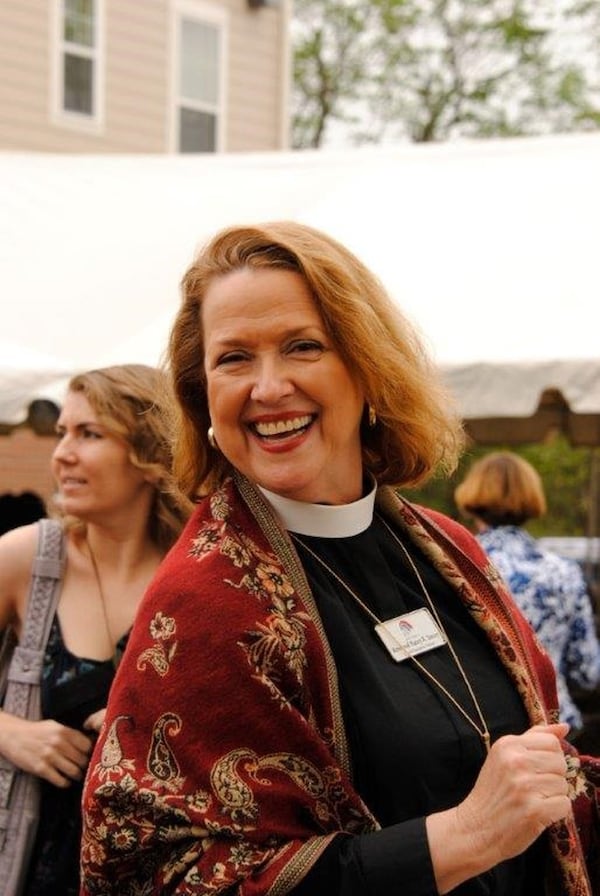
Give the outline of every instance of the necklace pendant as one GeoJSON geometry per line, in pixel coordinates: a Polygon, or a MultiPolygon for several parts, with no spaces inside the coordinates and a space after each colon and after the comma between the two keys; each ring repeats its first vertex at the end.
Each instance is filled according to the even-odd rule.
{"type": "Polygon", "coordinates": [[[431,613],[425,607],[401,615],[392,619],[381,622],[374,629],[395,662],[401,662],[410,658],[439,647],[445,644],[447,640],[435,621],[431,613]]]}
{"type": "Polygon", "coordinates": [[[462,665],[446,633],[436,608],[419,572],[406,548],[387,522],[382,517],[382,522],[403,553],[419,584],[429,607],[407,613],[386,621],[380,620],[369,607],[335,571],[296,534],[290,533],[294,539],[309,553],[356,602],[375,623],[375,630],[394,661],[401,662],[409,658],[420,671],[450,702],[481,738],[488,754],[490,750],[490,737],[481,708],[462,665]],[[449,651],[468,690],[480,722],[481,728],[446,687],[417,659],[417,655],[444,645],[448,645],[449,651]]]}

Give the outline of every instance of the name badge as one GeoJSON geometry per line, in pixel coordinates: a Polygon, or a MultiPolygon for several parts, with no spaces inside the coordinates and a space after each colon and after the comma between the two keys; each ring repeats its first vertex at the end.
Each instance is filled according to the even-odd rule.
{"type": "Polygon", "coordinates": [[[375,626],[375,630],[393,659],[397,662],[401,662],[409,658],[441,646],[446,643],[446,637],[441,631],[428,609],[422,608],[383,622],[375,626]]]}

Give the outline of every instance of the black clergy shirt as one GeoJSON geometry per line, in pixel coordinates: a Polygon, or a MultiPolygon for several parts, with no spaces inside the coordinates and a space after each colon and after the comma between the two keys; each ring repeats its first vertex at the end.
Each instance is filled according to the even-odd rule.
{"type": "MultiPolygon", "coordinates": [[[[294,889],[292,896],[437,896],[424,822],[427,815],[459,804],[472,789],[486,753],[480,736],[437,686],[428,680],[410,659],[395,663],[376,634],[373,620],[339,583],[302,545],[300,540],[327,563],[382,621],[428,605],[422,589],[396,541],[377,515],[367,530],[343,539],[292,534],[316,601],[337,667],[342,709],[350,749],[355,787],[382,827],[382,831],[351,837],[340,835],[334,839],[299,886],[294,889]]],[[[524,732],[529,723],[520,697],[485,636],[454,591],[409,540],[401,538],[416,565],[477,698],[493,740],[504,734],[524,732]]],[[[523,854],[461,885],[451,892],[465,896],[542,896],[539,843],[523,854]]],[[[446,644],[418,657],[480,727],[476,708],[446,644]]]]}

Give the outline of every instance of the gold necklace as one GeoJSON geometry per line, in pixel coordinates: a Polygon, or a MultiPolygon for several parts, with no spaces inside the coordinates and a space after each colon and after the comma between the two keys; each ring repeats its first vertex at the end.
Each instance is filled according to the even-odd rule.
{"type": "MultiPolygon", "coordinates": [[[[413,655],[409,652],[398,638],[394,637],[395,641],[419,670],[426,677],[441,691],[479,735],[486,752],[489,753],[491,742],[491,736],[481,708],[462,665],[441,622],[441,620],[419,572],[406,548],[385,520],[381,520],[401,549],[415,575],[426,600],[439,627],[444,636],[454,662],[463,679],[471,698],[479,720],[479,725],[442,683],[413,655]]],[[[382,621],[338,574],[295,533],[289,533],[348,593],[377,625],[381,625],[382,621]]]]}
{"type": "Polygon", "coordinates": [[[105,598],[102,585],[98,567],[95,555],[86,536],[85,540],[92,566],[100,598],[105,629],[111,653],[111,660],[116,666],[116,642],[112,633],[107,611],[105,598]]]}

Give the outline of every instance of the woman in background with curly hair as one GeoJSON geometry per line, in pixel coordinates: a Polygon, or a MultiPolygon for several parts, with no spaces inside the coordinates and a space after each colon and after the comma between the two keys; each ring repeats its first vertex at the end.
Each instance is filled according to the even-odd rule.
{"type": "MultiPolygon", "coordinates": [[[[165,375],[151,366],[127,364],[81,373],[71,379],[57,424],[58,441],[50,462],[57,489],[55,499],[62,522],[65,562],[57,608],[46,647],[42,686],[42,719],[33,721],[0,712],[0,756],[22,769],[41,778],[41,807],[36,841],[25,892],[29,896],[75,896],[79,891],[80,806],[82,782],[94,741],[103,719],[109,687],[124,649],[140,599],[162,559],[179,534],[192,505],[177,488],[172,477],[169,418],[171,399],[165,375]]],[[[18,639],[26,613],[32,567],[38,539],[38,523],[11,530],[0,538],[0,631],[11,625],[18,639]]]]}

